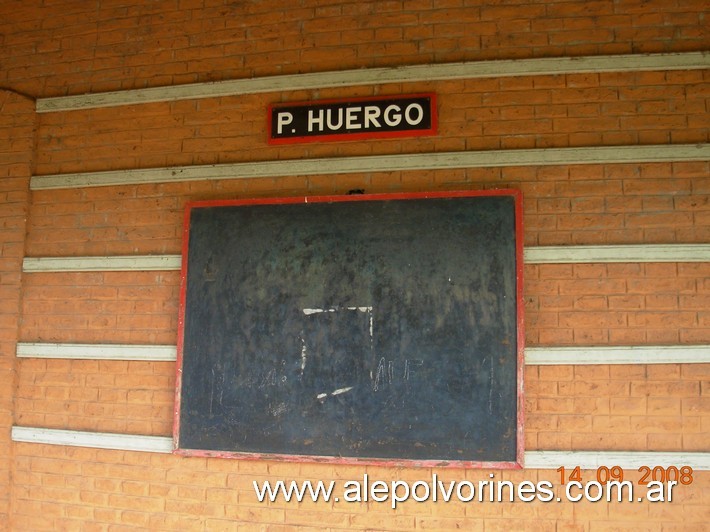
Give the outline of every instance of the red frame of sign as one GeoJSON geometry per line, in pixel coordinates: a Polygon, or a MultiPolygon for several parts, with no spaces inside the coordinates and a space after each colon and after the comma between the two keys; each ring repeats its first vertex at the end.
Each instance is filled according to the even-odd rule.
{"type": "Polygon", "coordinates": [[[287,102],[273,103],[269,105],[267,115],[267,140],[269,145],[310,143],[315,142],[332,141],[336,142],[341,141],[360,140],[384,138],[398,138],[431,136],[436,135],[438,126],[437,102],[435,93],[416,93],[412,94],[375,96],[373,97],[343,98],[295,102],[287,102]],[[272,139],[272,113],[282,107],[291,107],[341,103],[358,103],[403,98],[416,98],[418,97],[427,97],[431,99],[431,128],[410,130],[334,134],[314,135],[272,139]]]}
{"type": "Polygon", "coordinates": [[[245,199],[235,200],[213,200],[190,202],[186,204],[184,216],[180,297],[179,310],[173,434],[173,452],[178,455],[198,457],[214,457],[259,460],[272,460],[301,463],[319,463],[397,467],[477,468],[486,469],[520,469],[524,467],[524,341],[523,254],[523,208],[521,191],[513,189],[493,189],[491,190],[369,194],[245,199]],[[184,449],[179,447],[180,415],[186,293],[190,216],[193,208],[206,207],[235,206],[339,202],[376,201],[468,197],[491,197],[496,196],[513,196],[515,204],[516,278],[517,328],[517,407],[516,462],[496,461],[387,459],[261,453],[184,449]]]}

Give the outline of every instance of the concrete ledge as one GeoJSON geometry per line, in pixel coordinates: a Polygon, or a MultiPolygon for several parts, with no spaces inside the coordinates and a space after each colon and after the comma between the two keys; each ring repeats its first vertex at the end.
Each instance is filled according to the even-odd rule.
{"type": "Polygon", "coordinates": [[[39,99],[36,104],[37,113],[68,111],[80,109],[142,104],[146,103],[276,92],[326,88],[459,79],[607,72],[663,71],[704,69],[710,67],[710,55],[702,52],[634,54],[620,55],[501,60],[405,66],[263,77],[119,91],[101,93],[39,99]]]}
{"type": "Polygon", "coordinates": [[[73,188],[230,179],[273,178],[288,176],[359,174],[372,172],[532,166],[592,164],[609,164],[699,161],[710,160],[710,144],[679,145],[663,145],[561,148],[520,149],[425,153],[266,161],[141,169],[135,169],[81,173],[37,175],[31,177],[30,186],[31,190],[47,190],[65,188],[73,188]]]}
{"type": "Polygon", "coordinates": [[[16,354],[18,358],[74,359],[83,360],[118,360],[172,362],[176,360],[177,346],[164,345],[101,344],[45,343],[17,343],[16,354]]]}
{"type": "Polygon", "coordinates": [[[164,271],[181,269],[181,255],[147,255],[145,256],[95,256],[73,257],[52,257],[24,258],[23,263],[23,272],[29,273],[38,272],[53,272],[70,271],[77,272],[100,271],[164,271]]]}
{"type": "MultiPolygon", "coordinates": [[[[671,244],[667,245],[633,245],[529,247],[524,249],[524,264],[603,263],[679,262],[710,262],[710,244],[671,244]]],[[[169,255],[157,256],[95,256],[73,257],[26,257],[23,262],[23,273],[51,272],[136,271],[161,271],[181,270],[181,255],[169,255]]]]}
{"type": "Polygon", "coordinates": [[[599,365],[610,364],[614,365],[623,364],[699,364],[710,363],[710,346],[704,345],[675,345],[671,346],[607,346],[585,347],[526,347],[525,352],[525,365],[599,365]]]}
{"type": "Polygon", "coordinates": [[[107,449],[164,453],[172,453],[172,439],[166,437],[90,432],[14,426],[12,430],[12,441],[21,442],[85,447],[107,449]]]}
{"type": "MultiPolygon", "coordinates": [[[[526,347],[525,352],[525,365],[562,365],[645,364],[703,364],[710,363],[710,345],[676,345],[674,346],[627,346],[565,347],[526,347]]],[[[177,347],[167,345],[92,344],[18,343],[16,352],[17,358],[36,358],[86,360],[122,360],[172,362],[176,360],[177,347]]]]}
{"type": "MultiPolygon", "coordinates": [[[[555,469],[561,466],[568,468],[579,467],[586,470],[594,470],[602,466],[610,467],[615,466],[635,470],[644,465],[650,467],[689,466],[696,470],[710,470],[710,453],[698,452],[606,451],[526,451],[525,456],[525,469],[555,469]]],[[[173,448],[173,440],[169,437],[148,436],[108,433],[101,433],[13,426],[12,431],[12,440],[16,442],[71,446],[130,451],[162,453],[171,453],[173,448]]]]}

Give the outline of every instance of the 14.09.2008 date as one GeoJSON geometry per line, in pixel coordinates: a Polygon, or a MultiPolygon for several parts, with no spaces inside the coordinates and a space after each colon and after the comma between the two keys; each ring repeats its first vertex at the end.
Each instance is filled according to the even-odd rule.
{"type": "MultiPolygon", "coordinates": [[[[693,469],[689,466],[680,466],[682,467],[670,466],[666,467],[660,466],[651,467],[646,465],[639,467],[637,471],[642,474],[637,484],[644,486],[651,482],[677,482],[683,485],[690,485],[693,481],[693,469]]],[[[619,466],[601,466],[596,469],[596,482],[603,483],[614,481],[622,482],[624,479],[624,469],[619,466]]],[[[582,470],[579,465],[571,469],[561,466],[556,470],[560,475],[560,480],[563,485],[569,481],[582,482],[582,470]]]]}

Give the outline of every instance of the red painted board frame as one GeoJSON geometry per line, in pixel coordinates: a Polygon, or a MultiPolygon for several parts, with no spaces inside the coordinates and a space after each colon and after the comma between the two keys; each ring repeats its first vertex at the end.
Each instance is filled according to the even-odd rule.
{"type": "Polygon", "coordinates": [[[270,460],[299,463],[319,463],[400,467],[472,468],[485,469],[522,469],[524,465],[524,335],[523,260],[523,202],[522,191],[515,189],[491,189],[487,190],[470,190],[398,193],[341,195],[333,196],[309,196],[224,200],[212,200],[187,202],[184,215],[180,298],[179,306],[176,375],[173,434],[173,453],[189,457],[214,457],[253,460],[270,460]],[[426,199],[468,197],[490,197],[509,196],[514,199],[515,225],[517,348],[517,401],[516,461],[431,460],[366,458],[326,456],[184,449],[179,446],[183,353],[190,216],[193,209],[203,207],[292,204],[327,202],[331,203],[346,202],[426,199]]]}
{"type": "Polygon", "coordinates": [[[335,142],[387,138],[410,138],[436,135],[438,130],[438,113],[436,93],[414,93],[410,94],[349,98],[339,98],[309,101],[272,103],[268,106],[267,117],[267,142],[271,145],[296,144],[331,141],[335,142]],[[314,135],[272,139],[272,114],[274,110],[283,107],[303,107],[311,105],[342,103],[354,103],[369,102],[402,98],[417,98],[426,97],[431,99],[431,127],[427,128],[408,130],[334,134],[314,135]]]}

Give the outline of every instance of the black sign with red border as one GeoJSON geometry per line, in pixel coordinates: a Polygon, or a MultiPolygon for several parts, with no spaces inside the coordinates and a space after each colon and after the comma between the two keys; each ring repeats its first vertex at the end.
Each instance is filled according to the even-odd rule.
{"type": "Polygon", "coordinates": [[[435,94],[416,94],[401,96],[392,96],[279,104],[270,106],[268,120],[269,144],[298,143],[320,141],[335,141],[377,138],[426,136],[435,134],[437,125],[436,100],[435,94]]]}

